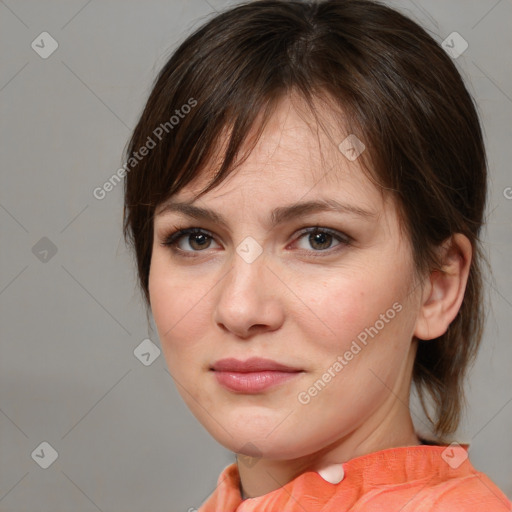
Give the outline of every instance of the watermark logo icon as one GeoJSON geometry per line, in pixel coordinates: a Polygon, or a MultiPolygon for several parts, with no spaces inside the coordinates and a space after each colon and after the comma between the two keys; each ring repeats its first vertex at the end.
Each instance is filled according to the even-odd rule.
{"type": "Polygon", "coordinates": [[[441,456],[446,463],[453,469],[457,469],[468,457],[467,451],[457,442],[453,442],[442,452],[441,456]]]}
{"type": "Polygon", "coordinates": [[[47,263],[57,252],[57,247],[51,240],[46,237],[42,237],[32,248],[32,253],[43,263],[47,263]]]}
{"type": "Polygon", "coordinates": [[[248,467],[253,467],[260,460],[262,456],[262,452],[258,448],[257,446],[250,442],[249,442],[240,448],[237,458],[238,462],[248,467]],[[246,455],[242,452],[250,453],[252,455],[246,455]]]}
{"type": "Polygon", "coordinates": [[[159,357],[161,352],[158,346],[153,343],[150,339],[144,339],[134,350],[134,354],[137,359],[145,366],[149,366],[159,357]]]}
{"type": "Polygon", "coordinates": [[[42,469],[46,469],[52,465],[58,457],[58,453],[48,442],[44,441],[45,442],[40,443],[36,449],[32,452],[31,457],[42,469]]]}
{"type": "Polygon", "coordinates": [[[32,41],[31,46],[34,51],[43,59],[47,59],[56,51],[58,47],[58,42],[47,32],[45,31],[40,34],[32,41]]]}
{"type": "Polygon", "coordinates": [[[469,45],[467,41],[457,32],[452,32],[442,43],[441,45],[449,56],[454,59],[456,59],[466,51],[469,45]]]}
{"type": "Polygon", "coordinates": [[[249,264],[255,261],[263,252],[262,248],[255,239],[248,235],[237,247],[236,252],[249,264]]]}
{"type": "Polygon", "coordinates": [[[354,161],[362,154],[366,147],[362,141],[354,134],[349,134],[338,146],[338,148],[343,155],[350,161],[354,161]]]}

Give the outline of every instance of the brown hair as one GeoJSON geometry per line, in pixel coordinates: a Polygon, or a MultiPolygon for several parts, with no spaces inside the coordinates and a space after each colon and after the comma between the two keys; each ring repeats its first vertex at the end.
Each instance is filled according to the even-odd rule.
{"type": "Polygon", "coordinates": [[[127,146],[127,174],[125,182],[124,235],[135,251],[140,286],[149,307],[148,281],[153,241],[153,218],[156,207],[188,184],[203,171],[230,130],[221,167],[199,197],[219,184],[232,170],[250,130],[258,126],[258,137],[277,103],[284,95],[296,92],[313,108],[313,102],[324,95],[344,113],[343,123],[365,143],[370,160],[366,166],[374,181],[395,197],[401,220],[410,238],[418,272],[424,273],[438,267],[435,249],[454,233],[462,233],[470,239],[474,252],[462,307],[445,334],[434,340],[419,342],[412,376],[427,416],[431,418],[424,398],[429,395],[435,407],[434,432],[440,436],[456,431],[464,399],[463,379],[481,341],[484,318],[481,269],[482,259],[479,236],[485,206],[487,173],[482,133],[475,106],[452,60],[424,29],[393,9],[369,0],[337,0],[315,1],[261,0],[241,4],[216,16],[193,33],[177,49],[158,75],[142,115],[127,146]],[[145,146],[144,158],[133,157],[145,146]]]}

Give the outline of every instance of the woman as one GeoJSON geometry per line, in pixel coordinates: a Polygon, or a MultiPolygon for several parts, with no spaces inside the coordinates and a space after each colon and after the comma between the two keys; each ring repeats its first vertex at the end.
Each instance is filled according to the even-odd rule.
{"type": "Polygon", "coordinates": [[[216,489],[199,510],[203,512],[260,511],[511,511],[512,504],[487,476],[475,470],[467,457],[467,446],[446,441],[458,426],[463,398],[463,377],[478,348],[483,327],[480,234],[486,197],[486,160],[479,121],[473,102],[450,58],[420,26],[385,5],[365,0],[307,2],[264,0],[239,5],[207,22],[177,49],[159,75],[129,145],[125,195],[125,234],[136,254],[140,284],[153,315],[169,370],[190,410],[217,441],[237,454],[237,461],[222,472],[216,489]],[[433,439],[427,441],[414,428],[408,402],[413,382],[432,423],[433,439]]]}

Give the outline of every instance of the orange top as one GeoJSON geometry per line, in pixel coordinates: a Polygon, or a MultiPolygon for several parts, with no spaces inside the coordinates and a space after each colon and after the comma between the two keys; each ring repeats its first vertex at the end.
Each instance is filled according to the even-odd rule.
{"type": "Polygon", "coordinates": [[[467,445],[452,444],[448,446],[422,445],[387,449],[358,457],[343,463],[344,477],[338,484],[332,484],[325,480],[315,471],[304,472],[282,487],[259,497],[242,499],[240,491],[240,481],[237,464],[233,463],[224,469],[219,477],[217,488],[197,512],[379,512],[512,512],[512,504],[503,493],[486,475],[475,470],[467,457],[467,445]]]}

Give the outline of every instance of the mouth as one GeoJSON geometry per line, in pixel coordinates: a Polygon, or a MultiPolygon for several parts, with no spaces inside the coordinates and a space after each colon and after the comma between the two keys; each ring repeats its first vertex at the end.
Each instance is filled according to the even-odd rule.
{"type": "Polygon", "coordinates": [[[304,372],[304,370],[286,365],[269,359],[257,358],[251,358],[245,361],[241,361],[233,358],[223,359],[218,361],[210,367],[210,371],[214,372],[215,378],[220,385],[235,393],[250,394],[256,394],[295,378],[304,372]]]}

